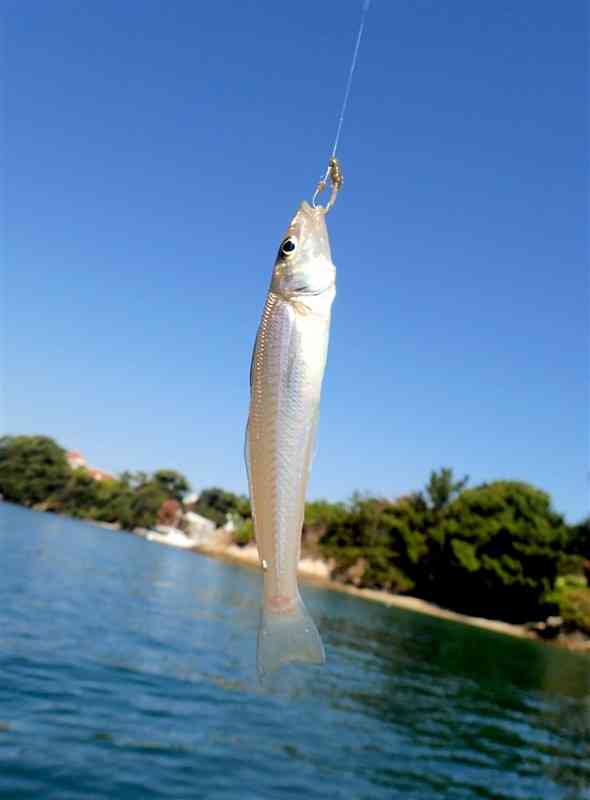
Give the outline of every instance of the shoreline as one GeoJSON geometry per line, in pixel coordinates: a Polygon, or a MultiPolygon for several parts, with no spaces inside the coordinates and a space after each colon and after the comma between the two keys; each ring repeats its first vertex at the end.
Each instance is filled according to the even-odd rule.
{"type": "MultiPolygon", "coordinates": [[[[389,606],[396,607],[437,618],[444,619],[514,637],[562,647],[578,653],[590,653],[590,639],[581,639],[561,634],[554,639],[543,639],[530,630],[523,624],[517,624],[468,615],[446,609],[416,597],[391,593],[383,590],[360,588],[334,580],[329,577],[329,569],[325,561],[318,559],[302,558],[299,564],[298,577],[305,581],[330,590],[347,594],[389,606]]],[[[256,547],[251,545],[240,547],[234,544],[226,545],[197,546],[191,549],[195,553],[259,570],[258,553],[256,547]]]]}
{"type": "MultiPolygon", "coordinates": [[[[396,594],[381,590],[359,588],[330,578],[330,568],[323,559],[302,558],[298,566],[298,577],[323,588],[410,611],[471,626],[514,637],[560,647],[581,654],[590,654],[590,638],[580,634],[560,634],[554,638],[544,638],[538,635],[525,624],[517,624],[464,614],[447,609],[413,596],[396,594]]],[[[232,542],[218,542],[209,543],[182,549],[201,555],[259,570],[259,560],[258,553],[255,543],[240,547],[232,542]]],[[[124,532],[117,524],[105,523],[90,519],[79,520],[112,532],[124,532]]],[[[146,532],[138,530],[127,532],[147,540],[146,532]]],[[[165,547],[171,545],[160,540],[165,547]]]]}

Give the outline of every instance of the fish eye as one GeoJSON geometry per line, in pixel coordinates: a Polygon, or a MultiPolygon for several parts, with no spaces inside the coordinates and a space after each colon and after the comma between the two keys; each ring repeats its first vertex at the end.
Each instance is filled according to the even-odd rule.
{"type": "Polygon", "coordinates": [[[289,256],[293,254],[296,249],[297,245],[297,239],[292,236],[285,239],[282,243],[280,247],[280,251],[283,256],[289,256]]]}

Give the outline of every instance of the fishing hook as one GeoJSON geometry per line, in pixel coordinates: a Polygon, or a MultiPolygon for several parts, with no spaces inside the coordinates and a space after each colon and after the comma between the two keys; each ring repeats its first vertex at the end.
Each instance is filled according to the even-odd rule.
{"type": "Polygon", "coordinates": [[[340,163],[336,157],[332,157],[325,174],[320,180],[317,186],[312,199],[312,206],[315,208],[323,208],[325,214],[332,208],[335,203],[337,195],[343,184],[343,177],[340,163]],[[325,190],[329,178],[331,185],[331,194],[326,206],[322,206],[316,203],[317,198],[325,190]]]}

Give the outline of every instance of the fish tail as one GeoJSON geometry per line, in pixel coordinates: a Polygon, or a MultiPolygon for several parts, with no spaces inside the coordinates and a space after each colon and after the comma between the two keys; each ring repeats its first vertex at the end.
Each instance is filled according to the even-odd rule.
{"type": "Polygon", "coordinates": [[[262,608],[257,644],[257,666],[260,679],[287,663],[296,661],[320,664],[325,663],[325,654],[320,635],[312,618],[299,597],[295,609],[289,613],[276,613],[266,608],[262,608]]]}

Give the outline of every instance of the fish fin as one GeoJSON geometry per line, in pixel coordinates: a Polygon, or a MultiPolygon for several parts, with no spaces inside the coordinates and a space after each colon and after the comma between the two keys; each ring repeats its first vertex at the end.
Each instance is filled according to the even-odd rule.
{"type": "Polygon", "coordinates": [[[291,613],[275,613],[266,608],[262,609],[257,645],[257,667],[260,679],[284,665],[295,661],[321,664],[325,663],[325,654],[320,635],[313,620],[299,597],[295,610],[291,613]]]}

